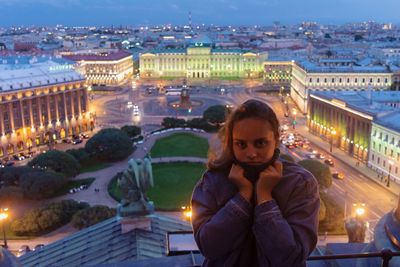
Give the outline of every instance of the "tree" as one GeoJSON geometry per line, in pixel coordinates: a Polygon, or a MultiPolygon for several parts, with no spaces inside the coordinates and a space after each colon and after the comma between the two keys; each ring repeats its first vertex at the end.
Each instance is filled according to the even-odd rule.
{"type": "Polygon", "coordinates": [[[82,229],[98,223],[105,220],[115,216],[116,214],[116,210],[102,205],[98,205],[78,211],[73,217],[72,219],[72,223],[75,228],[82,229]]]}
{"type": "Polygon", "coordinates": [[[63,201],[51,204],[43,208],[37,208],[27,211],[22,217],[15,220],[11,223],[11,228],[13,232],[17,235],[27,235],[32,236],[44,234],[49,232],[71,221],[72,216],[79,210],[89,207],[80,203],[74,200],[63,200],[63,201]]]}
{"type": "Polygon", "coordinates": [[[67,177],[71,177],[76,176],[79,172],[80,166],[77,160],[67,152],[56,150],[51,150],[41,154],[36,157],[28,163],[28,166],[36,168],[43,168],[47,170],[51,170],[55,172],[63,174],[67,177]]]}
{"type": "Polygon", "coordinates": [[[281,153],[280,158],[282,158],[287,161],[292,162],[294,163],[295,161],[293,157],[287,154],[282,154],[281,153]]]}
{"type": "Polygon", "coordinates": [[[203,118],[194,118],[192,119],[187,121],[187,127],[193,128],[202,129],[208,132],[210,132],[218,130],[218,128],[213,125],[212,125],[207,121],[203,118]]]}
{"type": "Polygon", "coordinates": [[[319,222],[323,221],[324,219],[325,221],[327,211],[326,210],[326,206],[323,200],[321,199],[320,198],[320,202],[319,217],[319,222]]]}
{"type": "Polygon", "coordinates": [[[20,187],[25,197],[31,199],[42,199],[51,197],[59,190],[67,184],[67,180],[64,175],[54,172],[50,171],[42,172],[36,172],[26,173],[21,176],[20,181],[20,187]]]}
{"type": "Polygon", "coordinates": [[[21,176],[26,173],[38,171],[27,166],[19,166],[17,167],[10,167],[0,168],[0,178],[3,182],[4,184],[2,185],[7,186],[17,186],[19,185],[19,181],[21,176]]]}
{"type": "Polygon", "coordinates": [[[184,119],[181,119],[169,117],[165,117],[162,122],[161,125],[166,128],[170,128],[185,127],[186,125],[186,123],[184,119]]]}
{"type": "Polygon", "coordinates": [[[330,187],[332,183],[332,177],[330,169],[327,165],[316,160],[312,160],[306,159],[308,160],[303,160],[298,162],[299,166],[300,165],[313,174],[317,181],[321,189],[325,189],[330,187]]]}
{"type": "Polygon", "coordinates": [[[89,155],[84,148],[81,148],[77,149],[70,149],[65,151],[72,156],[82,165],[90,159],[89,155]]]}
{"type": "Polygon", "coordinates": [[[223,105],[213,105],[215,106],[211,106],[204,111],[203,114],[203,118],[207,121],[213,123],[222,123],[225,121],[226,111],[226,107],[223,105]]]}
{"type": "Polygon", "coordinates": [[[85,149],[88,154],[101,160],[120,160],[125,158],[130,155],[133,151],[132,141],[129,138],[124,132],[118,129],[112,128],[102,129],[91,138],[88,141],[85,146],[85,149]]]}
{"type": "Polygon", "coordinates": [[[121,126],[121,130],[127,134],[128,136],[128,137],[132,138],[137,136],[141,134],[141,128],[137,126],[130,125],[126,125],[122,127],[121,126]]]}

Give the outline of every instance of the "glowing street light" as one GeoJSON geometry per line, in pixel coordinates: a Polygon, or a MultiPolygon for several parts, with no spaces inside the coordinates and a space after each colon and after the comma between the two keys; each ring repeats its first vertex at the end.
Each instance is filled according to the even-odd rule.
{"type": "Polygon", "coordinates": [[[183,210],[183,214],[184,218],[188,221],[190,221],[192,217],[192,211],[191,206],[182,206],[181,209],[183,210]]]}
{"type": "Polygon", "coordinates": [[[2,225],[3,231],[4,248],[8,248],[6,236],[5,227],[5,221],[8,217],[8,212],[7,214],[8,208],[3,208],[1,209],[0,210],[0,221],[2,225]]]}
{"type": "Polygon", "coordinates": [[[365,215],[366,211],[366,204],[364,203],[353,203],[354,213],[355,211],[355,217],[358,218],[359,218],[365,215]]]}

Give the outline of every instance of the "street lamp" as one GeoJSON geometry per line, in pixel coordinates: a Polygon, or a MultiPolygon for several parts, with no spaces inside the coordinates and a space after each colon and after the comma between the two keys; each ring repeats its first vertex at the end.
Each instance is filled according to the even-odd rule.
{"type": "Polygon", "coordinates": [[[330,147],[330,153],[332,153],[333,149],[333,141],[335,134],[336,136],[336,132],[333,128],[331,131],[330,147]]]}
{"type": "Polygon", "coordinates": [[[355,218],[359,219],[361,217],[365,215],[366,209],[366,204],[364,203],[354,203],[353,206],[355,214],[355,218]]]}
{"type": "Polygon", "coordinates": [[[1,209],[0,210],[0,220],[2,225],[3,231],[4,248],[8,248],[6,236],[5,227],[5,221],[8,217],[8,212],[7,214],[8,208],[3,208],[1,209]]]}
{"type": "Polygon", "coordinates": [[[388,161],[389,165],[389,170],[387,183],[387,187],[391,187],[390,186],[391,171],[392,165],[395,163],[391,160],[388,161]]]}
{"type": "Polygon", "coordinates": [[[181,208],[183,212],[183,214],[186,220],[189,221],[191,220],[192,216],[192,211],[191,206],[182,206],[181,208]]]}

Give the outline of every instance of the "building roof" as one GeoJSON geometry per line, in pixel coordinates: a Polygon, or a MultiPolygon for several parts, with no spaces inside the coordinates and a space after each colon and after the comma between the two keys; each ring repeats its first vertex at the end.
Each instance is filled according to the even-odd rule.
{"type": "Polygon", "coordinates": [[[81,54],[67,55],[63,56],[64,58],[69,59],[75,61],[113,61],[122,59],[127,57],[132,56],[132,54],[128,52],[122,51],[117,51],[119,52],[111,53],[91,54],[81,54]]]}
{"type": "Polygon", "coordinates": [[[80,81],[85,79],[82,75],[75,71],[74,66],[65,62],[65,64],[59,64],[53,61],[30,64],[0,64],[0,91],[6,91],[26,89],[31,88],[56,84],[66,83],[76,81],[80,81]]]}
{"type": "Polygon", "coordinates": [[[55,267],[95,265],[110,263],[116,263],[131,260],[158,258],[166,255],[166,236],[167,232],[180,231],[190,231],[191,227],[188,223],[162,215],[154,214],[147,216],[151,221],[151,231],[136,229],[123,234],[121,231],[120,217],[114,217],[105,221],[80,231],[72,235],[48,245],[39,250],[28,253],[20,257],[19,260],[24,267],[37,266],[51,266],[55,267]]]}
{"type": "Polygon", "coordinates": [[[328,66],[320,66],[312,62],[305,60],[301,61],[297,61],[296,63],[303,69],[309,73],[391,73],[391,70],[385,66],[328,66]]]}
{"type": "Polygon", "coordinates": [[[396,131],[400,132],[400,109],[390,106],[391,103],[400,103],[400,91],[321,91],[317,92],[312,92],[311,95],[314,95],[330,101],[334,99],[339,100],[345,103],[347,107],[373,117],[373,123],[377,124],[396,131]]]}

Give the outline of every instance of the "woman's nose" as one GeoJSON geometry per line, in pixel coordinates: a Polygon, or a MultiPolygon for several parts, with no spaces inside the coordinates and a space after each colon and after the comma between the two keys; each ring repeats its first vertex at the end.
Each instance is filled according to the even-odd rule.
{"type": "Polygon", "coordinates": [[[256,158],[256,154],[257,155],[255,150],[251,148],[249,148],[247,152],[247,158],[252,160],[252,159],[256,158]]]}

